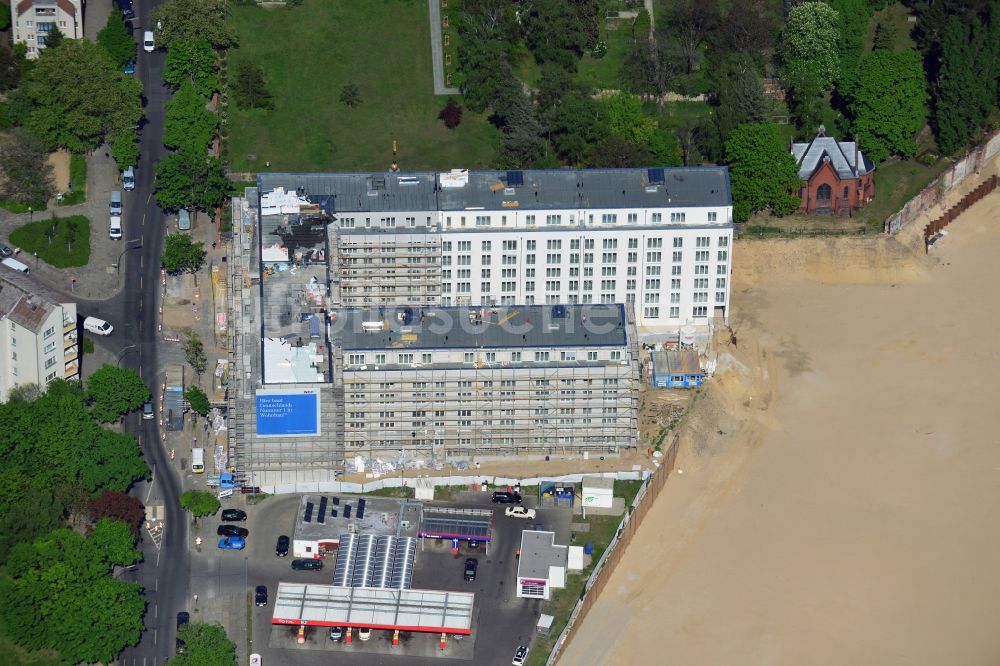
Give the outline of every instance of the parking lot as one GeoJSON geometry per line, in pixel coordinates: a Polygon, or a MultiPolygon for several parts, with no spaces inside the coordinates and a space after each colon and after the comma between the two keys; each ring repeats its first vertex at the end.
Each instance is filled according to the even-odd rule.
{"type": "MultiPolygon", "coordinates": [[[[271,625],[272,605],[279,581],[330,585],[334,570],[334,558],[328,557],[321,571],[295,571],[289,566],[294,556],[276,557],[275,548],[278,535],[292,535],[300,503],[300,495],[271,497],[257,506],[245,507],[249,516],[245,525],[250,531],[245,551],[223,551],[216,548],[214,535],[218,520],[205,523],[200,531],[205,535],[205,544],[192,571],[192,591],[202,590],[203,598],[229,598],[234,605],[246,605],[247,592],[262,584],[268,587],[269,603],[265,608],[252,607],[252,651],[260,653],[266,665],[327,663],[335,653],[337,664],[442,664],[474,661],[486,664],[508,664],[517,645],[530,643],[539,611],[540,601],[516,598],[516,551],[520,544],[520,531],[537,525],[557,533],[557,543],[568,543],[570,517],[568,509],[541,508],[535,521],[504,517],[504,506],[491,504],[488,493],[467,493],[452,502],[428,502],[425,506],[494,509],[492,542],[472,548],[464,541],[454,556],[450,539],[422,539],[418,541],[411,588],[475,593],[471,637],[449,636],[444,651],[439,647],[440,635],[401,631],[399,646],[393,646],[391,631],[373,630],[369,641],[360,641],[356,629],[351,643],[331,640],[327,628],[307,627],[304,644],[297,643],[297,627],[271,625]],[[474,556],[479,564],[475,581],[464,581],[465,559],[474,556]]],[[[245,634],[246,618],[235,606],[226,626],[234,640],[245,634]]],[[[534,497],[525,497],[525,506],[535,506],[534,497]]]]}

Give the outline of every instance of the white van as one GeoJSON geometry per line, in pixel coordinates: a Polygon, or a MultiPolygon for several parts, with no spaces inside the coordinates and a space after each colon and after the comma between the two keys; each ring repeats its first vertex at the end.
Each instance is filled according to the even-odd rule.
{"type": "Polygon", "coordinates": [[[144,31],[143,42],[143,47],[145,52],[152,53],[155,49],[155,42],[154,35],[153,31],[146,30],[148,31],[144,31]]]}
{"type": "Polygon", "coordinates": [[[94,317],[85,317],[83,324],[84,329],[95,334],[105,336],[110,335],[114,330],[112,325],[104,320],[94,317]]]}
{"type": "Polygon", "coordinates": [[[128,166],[123,172],[123,187],[127,192],[135,189],[135,175],[133,166],[128,166]]]}
{"type": "Polygon", "coordinates": [[[121,191],[115,190],[110,192],[109,215],[122,216],[122,195],[121,191]]]}
{"type": "Polygon", "coordinates": [[[29,274],[29,267],[23,263],[12,258],[4,258],[1,263],[7,267],[25,274],[29,274]]]}
{"type": "Polygon", "coordinates": [[[109,218],[109,238],[113,240],[120,240],[122,237],[122,225],[121,216],[114,215],[109,218]]]}
{"type": "Polygon", "coordinates": [[[199,474],[204,472],[204,448],[192,448],[192,459],[191,468],[193,473],[199,474]]]}

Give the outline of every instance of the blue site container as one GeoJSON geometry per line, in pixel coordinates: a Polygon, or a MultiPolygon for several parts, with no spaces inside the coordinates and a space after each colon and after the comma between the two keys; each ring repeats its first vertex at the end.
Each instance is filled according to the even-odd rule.
{"type": "Polygon", "coordinates": [[[584,547],[584,553],[588,555],[592,555],[593,553],[593,547],[592,542],[586,542],[585,546],[584,547]]]}

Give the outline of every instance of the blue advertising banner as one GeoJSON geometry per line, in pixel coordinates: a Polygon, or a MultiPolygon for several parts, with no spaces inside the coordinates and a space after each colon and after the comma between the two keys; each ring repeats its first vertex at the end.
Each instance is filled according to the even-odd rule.
{"type": "Polygon", "coordinates": [[[320,434],[320,418],[319,391],[310,389],[304,390],[288,390],[258,391],[256,395],[256,413],[257,435],[262,437],[275,436],[314,436],[320,434]]]}

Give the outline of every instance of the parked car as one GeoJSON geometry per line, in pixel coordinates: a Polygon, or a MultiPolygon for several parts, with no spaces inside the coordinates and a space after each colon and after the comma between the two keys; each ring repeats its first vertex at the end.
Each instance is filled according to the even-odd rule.
{"type": "Polygon", "coordinates": [[[358,636],[360,641],[366,641],[370,640],[371,636],[371,631],[372,631],[370,627],[360,627],[358,631],[358,636]]]}
{"type": "Polygon", "coordinates": [[[243,537],[235,536],[234,536],[221,539],[218,544],[218,549],[225,549],[242,550],[245,546],[245,541],[243,537]]]}
{"type": "Polygon", "coordinates": [[[266,586],[262,585],[257,585],[255,591],[255,605],[259,607],[266,607],[268,602],[268,594],[266,586]]]}
{"type": "Polygon", "coordinates": [[[528,651],[528,647],[524,645],[521,645],[516,648],[515,654],[512,660],[512,666],[523,666],[525,662],[528,651]]]}
{"type": "Polygon", "coordinates": [[[235,509],[224,509],[221,516],[223,521],[228,521],[232,522],[237,521],[246,521],[248,515],[243,510],[235,509]]]}
{"type": "Polygon", "coordinates": [[[291,562],[291,568],[295,570],[322,570],[323,566],[322,560],[310,559],[296,559],[291,562]]]}
{"type": "Polygon", "coordinates": [[[9,247],[3,244],[0,244],[0,257],[6,258],[13,256],[13,250],[9,247]]]}
{"type": "MultiPolygon", "coordinates": [[[[124,73],[130,75],[135,75],[135,61],[130,59],[131,60],[127,61],[124,67],[124,73]]],[[[126,189],[130,189],[127,186],[126,189]]]]}
{"type": "Polygon", "coordinates": [[[154,419],[155,415],[152,403],[147,401],[143,406],[142,411],[142,418],[145,420],[150,420],[154,419]]]}
{"type": "Polygon", "coordinates": [[[83,323],[83,327],[85,330],[95,334],[104,336],[111,335],[114,329],[112,325],[101,319],[94,317],[86,317],[83,323]]]}
{"type": "Polygon", "coordinates": [[[464,573],[464,579],[467,581],[475,581],[478,567],[478,560],[475,558],[467,558],[465,562],[464,573]]]}
{"type": "Polygon", "coordinates": [[[115,190],[110,193],[109,208],[109,214],[113,216],[121,216],[123,211],[122,192],[118,190],[115,190]]]}
{"type": "Polygon", "coordinates": [[[495,503],[511,504],[520,503],[522,499],[519,493],[513,492],[497,491],[492,494],[492,502],[495,503]]]}
{"type": "Polygon", "coordinates": [[[178,229],[184,231],[191,229],[191,220],[189,211],[185,208],[181,208],[178,212],[178,229]]]}
{"type": "Polygon", "coordinates": [[[128,166],[123,171],[122,177],[123,183],[123,188],[127,191],[134,190],[135,186],[135,170],[133,166],[128,166]]]}
{"type": "Polygon", "coordinates": [[[179,612],[177,615],[177,629],[178,635],[176,638],[175,649],[178,654],[184,654],[186,651],[186,646],[185,641],[182,640],[179,635],[180,629],[185,625],[189,623],[190,615],[188,612],[179,612]]]}
{"type": "Polygon", "coordinates": [[[144,51],[148,53],[152,53],[156,48],[155,43],[155,39],[153,31],[146,30],[148,31],[144,31],[143,41],[143,45],[144,51]]]}
{"type": "Polygon", "coordinates": [[[109,238],[112,240],[120,240],[123,236],[121,216],[113,215],[109,219],[109,238]]]}
{"type": "Polygon", "coordinates": [[[288,555],[290,542],[289,537],[285,535],[278,536],[276,547],[276,556],[281,557],[285,557],[288,555]]]}
{"type": "Polygon", "coordinates": [[[329,635],[330,639],[338,642],[343,639],[344,631],[342,627],[331,627],[329,635]]]}
{"type": "Polygon", "coordinates": [[[506,508],[505,515],[508,517],[526,519],[536,519],[536,509],[527,508],[523,506],[518,505],[516,506],[511,506],[506,508]]]}
{"type": "Polygon", "coordinates": [[[217,534],[221,536],[240,537],[245,539],[249,535],[249,531],[245,528],[240,527],[233,525],[219,525],[217,529],[217,534]]]}

